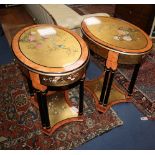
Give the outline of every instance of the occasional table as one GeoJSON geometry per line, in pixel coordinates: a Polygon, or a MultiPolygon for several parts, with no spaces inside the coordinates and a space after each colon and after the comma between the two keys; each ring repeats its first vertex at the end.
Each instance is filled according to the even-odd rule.
{"type": "Polygon", "coordinates": [[[81,26],[82,31],[83,35],[83,38],[87,43],[89,47],[92,51],[106,59],[105,69],[105,73],[102,87],[101,92],[99,99],[99,103],[97,107],[99,111],[104,111],[108,109],[112,104],[113,103],[108,103],[109,96],[111,91],[111,87],[113,82],[114,74],[117,68],[119,63],[122,64],[135,64],[135,66],[133,74],[128,89],[128,95],[132,95],[134,84],[135,84],[138,73],[143,56],[145,55],[151,50],[152,46],[152,42],[148,35],[142,30],[136,26],[123,20],[111,17],[95,16],[96,17],[85,18],[82,23],[81,26]]]}
{"type": "Polygon", "coordinates": [[[12,44],[13,52],[17,60],[22,71],[27,78],[30,94],[33,95],[35,90],[39,107],[40,115],[43,129],[47,129],[50,133],[62,125],[68,122],[82,120],[77,117],[83,114],[83,104],[84,84],[85,72],[89,59],[89,54],[88,49],[86,44],[80,36],[73,32],[67,29],[58,26],[47,24],[40,24],[27,27],[18,32],[13,39],[12,44]],[[62,88],[66,89],[76,85],[79,84],[79,107],[78,114],[72,114],[71,107],[67,106],[65,101],[62,97],[61,93],[57,93],[59,97],[55,96],[52,102],[55,102],[55,109],[50,110],[48,106],[46,97],[48,90],[52,90],[53,92],[62,88]],[[61,108],[66,108],[65,113],[61,113],[61,108]],[[49,119],[49,115],[54,117],[49,119]],[[57,114],[59,110],[59,116],[57,114]],[[55,113],[52,115],[51,113],[55,113]],[[70,117],[74,117],[70,119],[70,117]],[[52,119],[55,118],[55,120],[52,119]]]}

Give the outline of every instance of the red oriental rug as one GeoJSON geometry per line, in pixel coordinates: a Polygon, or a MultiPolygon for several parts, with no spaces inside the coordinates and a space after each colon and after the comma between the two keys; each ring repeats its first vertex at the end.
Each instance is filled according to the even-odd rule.
{"type": "MultiPolygon", "coordinates": [[[[59,128],[50,136],[43,133],[41,129],[41,123],[38,109],[31,103],[33,102],[27,92],[26,88],[26,84],[20,71],[14,63],[11,64],[0,66],[0,91],[1,89],[0,98],[0,149],[35,149],[55,149],[60,150],[69,149],[73,149],[97,136],[98,136],[110,130],[123,124],[123,123],[112,109],[110,109],[105,113],[101,114],[96,111],[95,106],[95,102],[91,95],[89,91],[85,90],[84,103],[85,103],[84,110],[84,122],[72,122],[64,125],[59,128]]],[[[77,97],[78,99],[76,88],[69,90],[70,97],[67,97],[72,99],[76,105],[77,97]]],[[[50,101],[50,95],[47,100],[50,101]]]]}

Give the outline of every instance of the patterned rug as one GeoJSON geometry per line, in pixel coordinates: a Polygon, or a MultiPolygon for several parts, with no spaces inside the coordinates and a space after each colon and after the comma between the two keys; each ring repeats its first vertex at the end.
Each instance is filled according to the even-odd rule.
{"type": "MultiPolygon", "coordinates": [[[[155,45],[152,51],[151,51],[143,61],[139,71],[136,83],[134,88],[132,102],[144,115],[151,119],[155,119],[155,66],[155,45]]],[[[122,86],[126,89],[128,88],[128,85],[132,75],[134,67],[134,65],[119,65],[119,68],[115,74],[115,82],[122,86]]],[[[95,54],[93,55],[95,56],[91,57],[91,58],[94,63],[103,70],[103,68],[105,60],[99,56],[95,54]]]]}
{"type": "MultiPolygon", "coordinates": [[[[48,136],[42,132],[41,128],[41,124],[38,109],[31,104],[33,102],[27,92],[26,88],[26,84],[20,71],[14,63],[0,66],[0,91],[1,89],[0,98],[0,149],[55,149],[59,150],[64,149],[73,149],[97,136],[98,136],[110,130],[123,124],[123,123],[112,109],[103,114],[98,113],[95,108],[95,100],[91,96],[90,92],[85,89],[84,104],[84,122],[74,122],[63,125],[62,127],[58,129],[50,136],[48,136]]],[[[75,88],[68,91],[68,96],[75,104],[78,100],[77,91],[78,88],[75,88]]],[[[48,103],[50,99],[50,95],[48,101],[48,103]]]]}

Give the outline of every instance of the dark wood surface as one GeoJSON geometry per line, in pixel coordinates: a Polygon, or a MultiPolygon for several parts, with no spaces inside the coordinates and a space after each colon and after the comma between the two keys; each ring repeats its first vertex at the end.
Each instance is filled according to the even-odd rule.
{"type": "Polygon", "coordinates": [[[33,25],[34,23],[32,19],[28,13],[27,13],[25,9],[22,5],[18,5],[16,6],[5,8],[0,8],[0,22],[1,24],[6,37],[9,43],[10,46],[11,44],[11,42],[14,35],[21,29],[30,25],[33,25]]]}
{"type": "Polygon", "coordinates": [[[121,5],[116,5],[115,8],[115,12],[114,16],[118,18],[120,18],[127,21],[132,23],[133,24],[134,24],[139,27],[147,33],[150,34],[151,29],[153,21],[155,14],[155,5],[149,4],[119,4],[121,5]]]}
{"type": "Polygon", "coordinates": [[[81,15],[95,13],[107,13],[111,15],[112,16],[114,15],[115,9],[115,5],[113,4],[83,4],[85,5],[79,4],[75,4],[77,5],[67,5],[70,7],[81,15]]]}

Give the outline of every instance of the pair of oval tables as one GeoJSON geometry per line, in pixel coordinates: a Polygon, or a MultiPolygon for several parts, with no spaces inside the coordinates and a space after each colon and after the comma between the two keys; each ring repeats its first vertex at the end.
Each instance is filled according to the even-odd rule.
{"type": "MultiPolygon", "coordinates": [[[[58,128],[64,124],[74,121],[83,121],[83,112],[84,86],[92,92],[96,102],[96,109],[100,112],[106,112],[112,105],[120,102],[121,101],[127,101],[128,96],[132,95],[133,89],[138,73],[142,58],[152,49],[152,41],[144,31],[128,22],[116,18],[110,17],[96,16],[84,19],[81,24],[81,28],[83,36],[83,40],[78,34],[67,29],[56,25],[46,24],[33,25],[25,28],[18,32],[13,39],[12,44],[13,52],[21,70],[27,79],[30,94],[35,101],[35,96],[37,102],[33,102],[39,109],[43,132],[47,134],[51,134],[58,128]],[[135,67],[128,90],[128,95],[121,90],[112,86],[114,75],[119,63],[124,64],[135,64],[135,67]],[[101,77],[97,79],[88,81],[85,78],[86,71],[90,58],[89,49],[105,59],[105,69],[101,77]],[[69,98],[59,90],[69,89],[78,85],[79,85],[79,101],[78,108],[73,107],[72,103],[69,98]],[[47,95],[52,94],[52,101],[47,104],[47,95]],[[98,84],[100,80],[101,84],[98,84]]],[[[92,72],[96,72],[93,69],[92,72]]]]}

